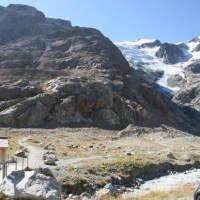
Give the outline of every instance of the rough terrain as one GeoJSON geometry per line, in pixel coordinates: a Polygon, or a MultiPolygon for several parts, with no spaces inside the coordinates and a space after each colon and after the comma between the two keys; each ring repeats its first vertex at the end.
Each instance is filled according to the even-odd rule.
{"type": "Polygon", "coordinates": [[[107,38],[100,31],[90,28],[72,27],[68,21],[56,20],[46,18],[41,12],[29,6],[17,5],[12,5],[5,8],[2,7],[0,12],[1,26],[5,28],[0,33],[1,38],[6,37],[0,47],[1,56],[0,61],[0,125],[7,127],[40,127],[77,126],[82,127],[91,126],[103,127],[109,129],[123,128],[130,124],[136,124],[151,127],[157,127],[163,124],[197,133],[196,128],[200,127],[196,119],[187,116],[180,107],[172,103],[161,94],[154,90],[154,88],[146,83],[135,70],[131,68],[119,49],[107,38]],[[12,32],[6,33],[12,28],[17,28],[12,24],[19,18],[27,22],[19,25],[16,32],[12,32]],[[29,20],[32,27],[31,32],[28,25],[29,20]],[[13,23],[7,23],[10,19],[13,23]]]}
{"type": "Polygon", "coordinates": [[[200,139],[199,137],[164,126],[156,129],[143,128],[135,126],[130,126],[122,131],[111,131],[95,128],[68,128],[46,129],[1,129],[1,135],[8,135],[11,142],[12,140],[10,155],[13,155],[15,150],[19,149],[19,145],[14,143],[16,137],[18,141],[27,141],[23,143],[30,151],[29,156],[29,166],[33,168],[48,166],[52,171],[55,176],[63,185],[63,195],[67,197],[69,194],[78,195],[84,192],[90,193],[90,195],[94,195],[96,191],[110,183],[117,186],[121,194],[134,191],[138,183],[138,179],[144,181],[168,174],[175,171],[179,172],[200,167],[199,146],[200,139]],[[55,148],[55,154],[57,157],[56,166],[46,165],[42,162],[42,154],[49,150],[43,150],[49,144],[55,148]],[[41,155],[36,158],[33,156],[40,153],[41,155]],[[34,164],[39,161],[37,166],[34,164]],[[170,156],[170,151],[173,156],[170,156]]]}
{"type": "MultiPolygon", "coordinates": [[[[0,7],[0,64],[0,136],[8,136],[10,144],[9,155],[13,156],[21,152],[25,159],[17,158],[18,167],[25,167],[36,168],[48,166],[62,185],[63,199],[106,198],[107,194],[114,197],[136,190],[145,181],[171,173],[184,171],[194,168],[200,168],[199,144],[200,140],[199,90],[198,63],[188,66],[187,70],[191,73],[191,77],[183,80],[180,76],[174,76],[172,86],[177,84],[187,86],[176,93],[172,100],[156,90],[153,83],[166,74],[159,69],[148,74],[131,68],[129,64],[118,48],[98,30],[89,28],[73,27],[69,21],[46,18],[43,13],[32,7],[21,5],[11,5],[7,7],[0,7]]],[[[156,40],[152,43],[145,43],[137,49],[152,48],[157,48],[159,58],[164,59],[165,63],[176,63],[186,55],[184,48],[177,45],[163,44],[156,40]]],[[[160,64],[154,54],[151,64],[160,64]]],[[[8,171],[15,168],[15,163],[10,163],[8,171]]],[[[200,47],[196,46],[194,51],[198,53],[200,47]]],[[[164,77],[166,82],[172,80],[164,77]]],[[[145,64],[140,62],[137,67],[145,64]]]]}

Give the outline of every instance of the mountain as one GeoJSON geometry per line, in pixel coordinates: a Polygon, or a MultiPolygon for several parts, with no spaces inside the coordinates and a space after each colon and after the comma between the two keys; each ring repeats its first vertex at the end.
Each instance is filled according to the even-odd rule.
{"type": "Polygon", "coordinates": [[[162,43],[158,40],[154,39],[141,39],[134,41],[127,41],[123,42],[115,43],[122,52],[132,67],[138,70],[138,72],[142,75],[144,79],[150,83],[156,83],[157,85],[163,93],[173,96],[182,88],[183,88],[189,84],[188,81],[192,75],[198,76],[200,72],[200,37],[196,37],[190,41],[176,44],[162,43]]]}
{"type": "Polygon", "coordinates": [[[200,37],[197,37],[189,41],[176,44],[162,43],[158,40],[154,39],[141,39],[134,41],[127,41],[123,42],[115,43],[122,52],[132,67],[137,70],[140,75],[151,85],[157,90],[162,93],[166,96],[173,99],[171,100],[182,107],[184,112],[192,118],[195,118],[196,120],[200,120],[200,52],[200,37]]]}
{"type": "MultiPolygon", "coordinates": [[[[189,116],[178,106],[157,91],[141,77],[137,70],[131,68],[119,49],[107,38],[98,30],[89,28],[73,27],[69,21],[45,18],[44,14],[32,7],[21,5],[11,5],[5,8],[1,6],[0,11],[0,23],[3,28],[0,33],[0,125],[12,127],[65,126],[99,126],[107,128],[125,127],[129,124],[134,124],[153,127],[165,124],[178,128],[187,130],[191,130],[191,127],[198,127],[197,121],[189,116]]],[[[155,62],[162,62],[157,59],[154,57],[155,62]]],[[[159,46],[159,41],[154,43],[159,46]]]]}
{"type": "Polygon", "coordinates": [[[29,6],[15,4],[11,4],[7,7],[4,7],[0,6],[0,44],[4,44],[8,42],[13,41],[24,36],[33,36],[41,34],[46,34],[49,32],[60,30],[63,30],[67,28],[72,28],[71,23],[72,22],[59,19],[56,19],[46,18],[44,14],[33,7],[29,6]]]}

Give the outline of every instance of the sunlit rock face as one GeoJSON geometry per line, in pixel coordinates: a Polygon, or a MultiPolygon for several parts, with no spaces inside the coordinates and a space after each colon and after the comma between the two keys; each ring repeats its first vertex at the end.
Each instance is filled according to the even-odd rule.
{"type": "Polygon", "coordinates": [[[99,126],[107,128],[115,128],[124,127],[130,124],[136,124],[146,126],[159,126],[164,123],[175,127],[190,128],[188,124],[185,125],[184,120],[189,120],[186,115],[161,94],[158,93],[141,78],[140,74],[131,68],[119,49],[107,38],[99,30],[88,28],[72,27],[70,21],[57,20],[45,18],[44,14],[32,7],[20,5],[11,5],[6,8],[0,7],[0,23],[5,23],[5,27],[0,30],[0,113],[0,126],[19,127],[58,126],[99,126]],[[13,23],[19,23],[16,27],[13,23]]]}

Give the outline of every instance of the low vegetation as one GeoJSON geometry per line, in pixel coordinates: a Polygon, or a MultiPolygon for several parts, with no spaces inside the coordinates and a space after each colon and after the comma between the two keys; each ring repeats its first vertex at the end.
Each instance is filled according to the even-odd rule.
{"type": "Polygon", "coordinates": [[[126,199],[129,200],[191,200],[193,196],[195,186],[191,185],[183,185],[185,186],[178,187],[172,190],[163,192],[153,192],[147,195],[138,198],[126,199]]]}
{"type": "MultiPolygon", "coordinates": [[[[165,132],[165,138],[161,133],[160,135],[156,134],[134,135],[123,137],[117,137],[117,131],[111,131],[94,128],[59,128],[55,129],[3,129],[1,134],[9,137],[10,147],[9,153],[13,154],[19,147],[18,141],[23,138],[27,138],[27,144],[44,150],[44,146],[50,144],[55,147],[55,153],[59,160],[66,161],[66,164],[58,165],[54,168],[54,172],[63,185],[63,188],[67,188],[68,192],[81,194],[84,190],[90,193],[94,192],[93,185],[97,188],[102,188],[108,183],[119,184],[127,186],[134,183],[135,178],[149,179],[164,175],[169,171],[177,171],[186,170],[200,162],[199,151],[199,139],[192,136],[188,136],[187,141],[182,137],[170,137],[165,132]],[[171,159],[167,157],[168,152],[172,152],[175,158],[171,159]]],[[[143,197],[143,199],[164,199],[167,194],[160,192],[143,197]]],[[[173,195],[178,192],[178,188],[169,194],[173,195]]],[[[112,200],[112,196],[107,198],[112,200]]],[[[188,196],[185,192],[183,195],[188,196]]],[[[191,185],[191,187],[191,193],[193,190],[191,185]]]]}

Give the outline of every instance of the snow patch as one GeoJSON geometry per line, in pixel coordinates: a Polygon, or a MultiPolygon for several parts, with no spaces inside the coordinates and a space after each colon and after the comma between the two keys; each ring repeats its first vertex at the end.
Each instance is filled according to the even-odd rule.
{"type": "MultiPolygon", "coordinates": [[[[155,42],[156,39],[138,39],[140,40],[119,42],[118,42],[114,44],[120,49],[127,60],[129,62],[130,66],[136,69],[141,69],[147,72],[150,70],[157,71],[163,71],[164,73],[163,75],[156,83],[165,88],[170,90],[173,93],[175,93],[181,88],[177,87],[170,87],[168,84],[167,80],[171,77],[176,75],[180,75],[184,80],[186,77],[187,72],[185,71],[185,67],[186,67],[192,63],[197,60],[200,60],[200,52],[194,52],[194,49],[199,43],[200,45],[200,41],[192,41],[180,43],[177,43],[181,46],[183,47],[179,47],[184,51],[185,57],[185,58],[181,60],[176,64],[170,65],[166,64],[159,58],[155,56],[156,52],[158,51],[159,47],[149,48],[150,47],[141,48],[137,48],[141,45],[145,43],[151,43],[155,42]]],[[[200,39],[200,35],[198,38],[200,39]]]]}

